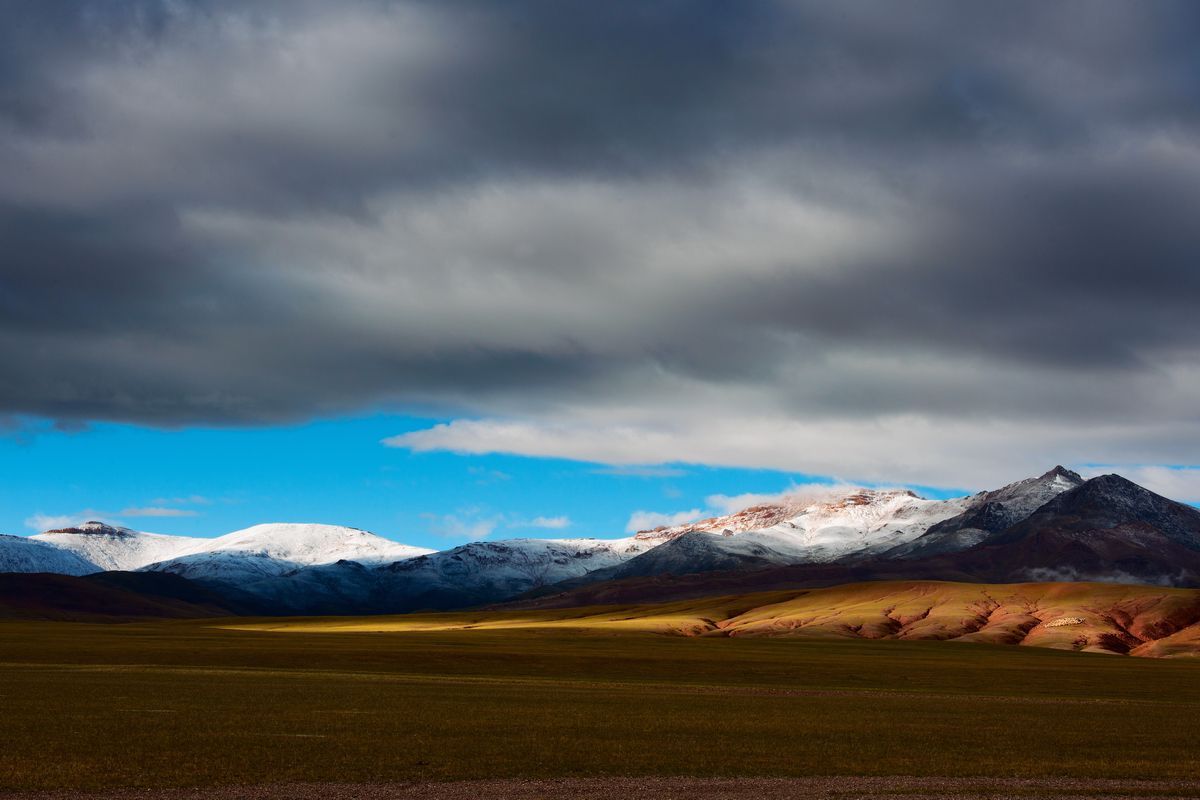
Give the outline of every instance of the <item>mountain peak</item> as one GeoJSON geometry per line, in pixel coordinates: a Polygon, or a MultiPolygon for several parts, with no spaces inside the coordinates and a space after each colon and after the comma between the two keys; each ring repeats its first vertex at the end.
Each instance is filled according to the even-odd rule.
{"type": "Polygon", "coordinates": [[[1061,465],[1056,465],[1055,467],[1040,476],[1038,480],[1047,481],[1051,481],[1057,479],[1063,479],[1075,484],[1082,484],[1084,480],[1081,475],[1061,465]]]}
{"type": "Polygon", "coordinates": [[[1110,473],[1091,478],[1072,490],[1062,493],[1040,510],[1055,513],[1066,513],[1074,515],[1087,515],[1095,520],[1107,520],[1106,525],[1096,524],[1102,527],[1133,520],[1151,524],[1187,546],[1200,550],[1200,510],[1164,497],[1117,474],[1110,473]]]}
{"type": "MultiPolygon", "coordinates": [[[[1107,473],[1090,479],[1081,485],[1081,490],[1097,494],[1124,494],[1160,498],[1157,494],[1116,473],[1107,473]]],[[[1167,498],[1161,498],[1170,502],[1167,498]]]]}

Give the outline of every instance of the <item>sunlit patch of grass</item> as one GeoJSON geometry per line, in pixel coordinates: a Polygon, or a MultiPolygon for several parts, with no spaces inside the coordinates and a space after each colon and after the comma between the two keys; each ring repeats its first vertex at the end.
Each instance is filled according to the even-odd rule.
{"type": "Polygon", "coordinates": [[[596,634],[645,633],[704,636],[959,640],[963,641],[1175,657],[1200,651],[1200,590],[1096,583],[973,584],[931,581],[886,581],[860,583],[817,589],[781,591],[653,604],[523,611],[495,610],[355,618],[295,619],[233,624],[234,629],[313,633],[523,630],[547,629],[596,634]],[[1136,633],[1154,639],[1179,631],[1161,644],[1139,639],[1136,633]]]}
{"type": "Polygon", "coordinates": [[[680,601],[668,603],[545,610],[479,610],[362,617],[344,617],[292,618],[264,621],[227,623],[227,627],[238,630],[319,633],[368,632],[413,632],[479,630],[549,629],[602,632],[671,633],[697,635],[713,630],[716,622],[738,616],[764,604],[782,602],[797,597],[798,591],[782,591],[748,595],[680,601]]]}

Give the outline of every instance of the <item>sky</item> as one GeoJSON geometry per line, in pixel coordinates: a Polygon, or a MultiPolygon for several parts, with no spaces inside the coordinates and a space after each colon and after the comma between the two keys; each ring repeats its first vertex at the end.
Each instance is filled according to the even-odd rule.
{"type": "Polygon", "coordinates": [[[381,440],[401,430],[422,430],[431,420],[375,414],[292,425],[250,429],[196,428],[165,432],[134,425],[102,423],[74,432],[43,430],[34,438],[0,440],[0,457],[7,479],[0,484],[0,531],[28,534],[94,519],[153,532],[200,536],[218,535],[263,522],[302,521],[353,526],[411,544],[441,549],[476,540],[521,537],[620,537],[637,530],[736,510],[797,486],[823,481],[820,476],[694,465],[614,466],[508,455],[464,456],[442,452],[419,453],[381,445],[381,440]]]}
{"type": "Polygon", "coordinates": [[[779,492],[809,480],[973,492],[1039,473],[1055,464],[1121,473],[1180,500],[1200,501],[1200,49],[1200,11],[1193,2],[845,2],[350,0],[334,4],[304,0],[9,0],[0,11],[0,532],[30,533],[42,523],[96,516],[163,532],[218,533],[263,520],[339,522],[415,542],[515,535],[617,535],[638,521],[721,509],[721,497],[779,492]]]}

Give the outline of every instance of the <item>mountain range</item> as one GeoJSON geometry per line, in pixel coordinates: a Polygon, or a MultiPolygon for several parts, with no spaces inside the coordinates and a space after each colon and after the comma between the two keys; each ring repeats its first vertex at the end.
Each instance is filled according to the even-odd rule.
{"type": "MultiPolygon", "coordinates": [[[[805,489],[774,502],[679,526],[657,528],[619,539],[519,539],[475,542],[440,551],[408,546],[355,528],[309,524],[263,524],[214,538],[169,536],[93,522],[27,537],[0,536],[0,572],[90,576],[102,573],[168,574],[196,585],[198,607],[257,614],[385,613],[509,603],[528,606],[564,606],[613,601],[628,602],[884,579],[931,579],[999,583],[1082,580],[1181,586],[1200,586],[1200,510],[1160,496],[1119,476],[1105,475],[1087,480],[1061,466],[1041,475],[966,497],[932,501],[907,490],[852,488],[805,489]]],[[[146,584],[132,583],[122,591],[146,591],[146,584]]]]}

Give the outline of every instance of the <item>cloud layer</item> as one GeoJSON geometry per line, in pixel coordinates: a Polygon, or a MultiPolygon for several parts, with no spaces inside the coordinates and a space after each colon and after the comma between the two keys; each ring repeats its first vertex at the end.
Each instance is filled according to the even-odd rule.
{"type": "Polygon", "coordinates": [[[366,2],[151,2],[54,4],[27,1],[0,10],[0,362],[0,415],[36,415],[69,424],[105,418],[151,424],[258,424],[379,407],[420,409],[458,421],[391,441],[410,448],[551,455],[628,465],[683,461],[777,467],[854,479],[979,487],[1059,463],[1193,464],[1200,441],[1200,232],[1193,219],[1200,202],[1200,15],[1190,3],[1011,3],[987,9],[952,3],[818,3],[366,2]]]}

